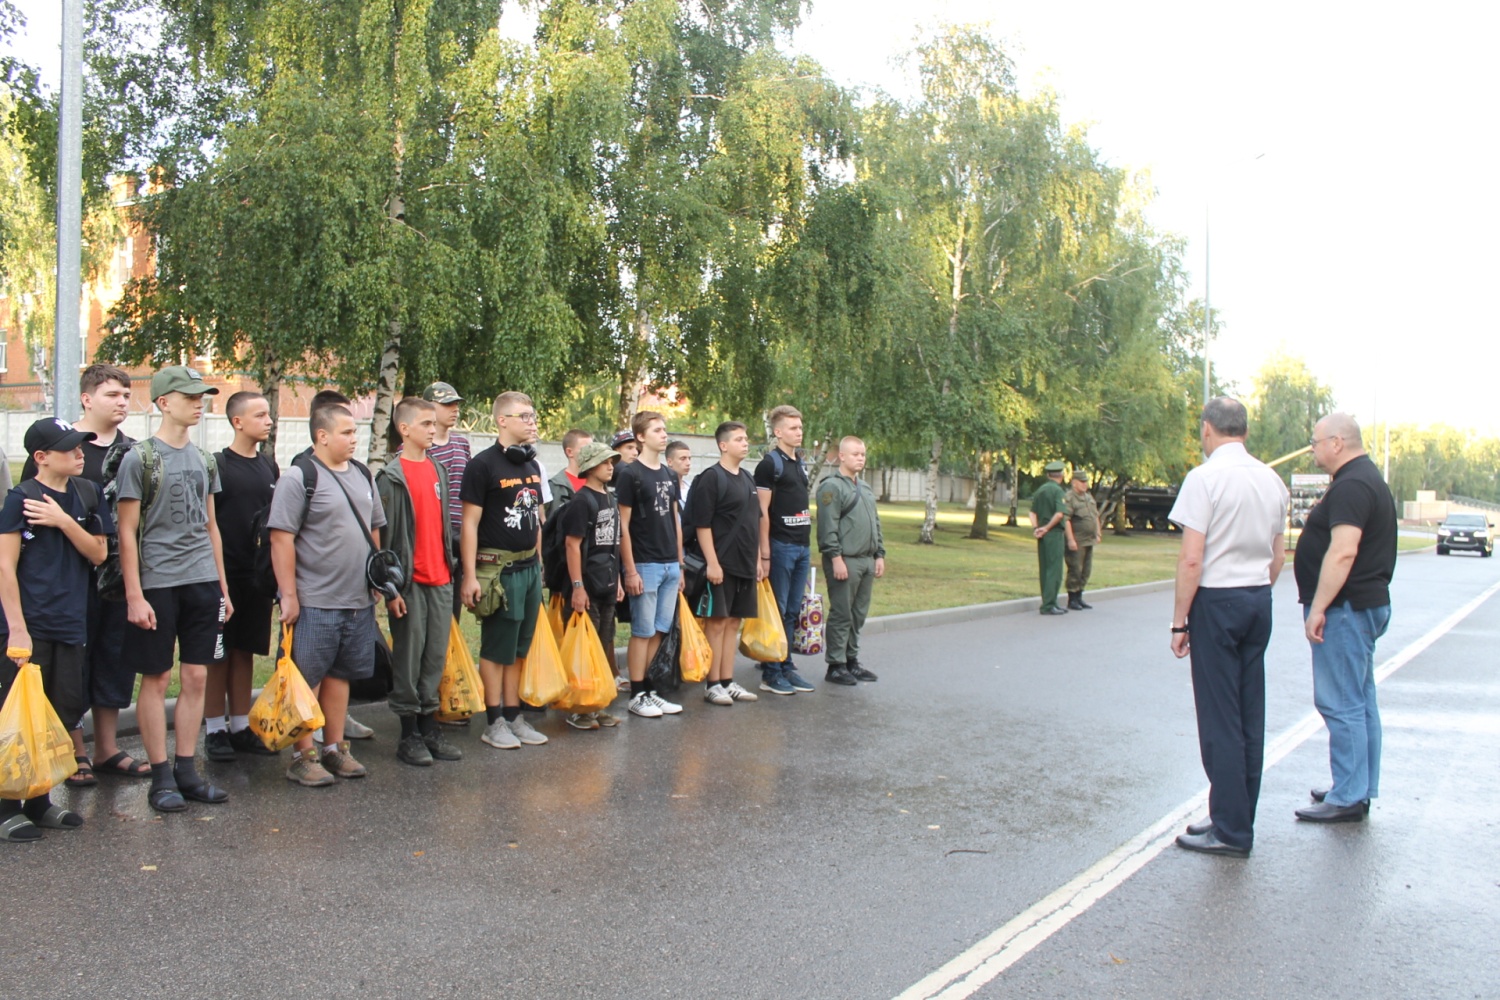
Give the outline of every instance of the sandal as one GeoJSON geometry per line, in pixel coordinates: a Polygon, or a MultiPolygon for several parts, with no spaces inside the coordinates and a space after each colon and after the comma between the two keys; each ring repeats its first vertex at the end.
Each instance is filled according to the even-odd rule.
{"type": "Polygon", "coordinates": [[[148,795],[148,802],[152,809],[162,812],[175,812],[187,810],[187,802],[177,787],[159,787],[151,789],[148,795]]]}
{"type": "Polygon", "coordinates": [[[0,823],[0,841],[13,842],[34,842],[42,838],[42,831],[23,814],[17,813],[0,823]]]}
{"type": "Polygon", "coordinates": [[[56,805],[50,805],[40,817],[28,817],[37,826],[47,829],[70,830],[80,828],[84,823],[83,817],[75,812],[56,805]]]}
{"type": "Polygon", "coordinates": [[[88,757],[84,756],[74,756],[78,766],[76,772],[64,779],[64,783],[67,787],[74,788],[91,787],[97,785],[98,781],[88,757]]]}
{"type": "Polygon", "coordinates": [[[116,777],[141,778],[148,778],[152,775],[149,763],[142,761],[137,761],[124,751],[119,751],[108,759],[97,763],[94,767],[94,771],[116,777]]]}

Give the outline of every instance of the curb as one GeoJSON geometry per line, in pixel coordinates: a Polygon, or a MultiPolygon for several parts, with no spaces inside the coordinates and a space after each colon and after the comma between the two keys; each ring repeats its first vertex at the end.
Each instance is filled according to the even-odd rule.
{"type": "MultiPolygon", "coordinates": [[[[1007,616],[1039,610],[1041,601],[1039,596],[1004,601],[875,617],[867,620],[861,635],[869,636],[1007,616]]],[[[1108,600],[1173,590],[1175,583],[1172,579],[1089,591],[1093,600],[1108,600]]],[[[136,720],[136,709],[134,705],[120,711],[117,736],[136,736],[139,732],[136,720]]],[[[82,728],[86,739],[93,736],[92,712],[84,714],[82,728]]],[[[176,698],[166,700],[167,724],[173,724],[176,698]]],[[[627,647],[617,647],[615,655],[623,659],[627,647]]],[[[384,701],[361,703],[359,707],[383,705],[384,701]]]]}

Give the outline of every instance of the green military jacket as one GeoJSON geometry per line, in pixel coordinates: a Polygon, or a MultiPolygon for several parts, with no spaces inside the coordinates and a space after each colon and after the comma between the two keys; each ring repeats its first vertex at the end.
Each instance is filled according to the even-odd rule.
{"type": "Polygon", "coordinates": [[[817,505],[817,532],[819,551],[823,556],[864,557],[884,558],[885,553],[875,496],[869,484],[835,473],[820,481],[816,489],[817,505]]]}
{"type": "Polygon", "coordinates": [[[1080,545],[1093,545],[1099,534],[1099,520],[1097,504],[1092,494],[1087,491],[1080,493],[1070,487],[1065,491],[1064,508],[1076,542],[1080,545]]]}
{"type": "MultiPolygon", "coordinates": [[[[1065,511],[1064,494],[1061,485],[1049,479],[1033,493],[1030,510],[1037,515],[1037,527],[1045,527],[1059,511],[1065,511]]],[[[1054,531],[1062,528],[1060,523],[1054,531]]]]}

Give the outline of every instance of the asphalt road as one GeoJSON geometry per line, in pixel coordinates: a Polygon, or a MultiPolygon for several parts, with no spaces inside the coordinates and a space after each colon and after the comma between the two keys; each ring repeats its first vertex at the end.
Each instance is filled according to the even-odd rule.
{"type": "MultiPolygon", "coordinates": [[[[549,746],[496,752],[464,732],[465,761],[418,770],[394,761],[396,721],[378,705],[356,710],[378,737],[356,747],[372,776],[328,789],[300,789],[282,778],[286,757],[208,766],[233,800],[162,818],[145,806],[145,784],[106,779],[94,790],[58,795],[89,820],[82,832],[49,834],[40,845],[0,844],[0,889],[11,902],[0,926],[1,997],[561,997],[890,998],[901,994],[1203,791],[1187,668],[1167,652],[1168,593],[1101,599],[1094,611],[1048,620],[1030,613],[871,636],[862,658],[880,683],[718,709],[686,691],[684,715],[583,734],[548,718],[549,746]]],[[[1299,827],[1291,813],[1326,776],[1326,739],[1320,730],[1266,772],[1254,856],[1242,862],[1165,850],[990,981],[956,986],[945,997],[1500,996],[1500,853],[1496,846],[1500,752],[1500,597],[1493,597],[1397,671],[1381,689],[1386,723],[1384,791],[1365,825],[1299,827]]],[[[1402,651],[1500,579],[1500,559],[1403,555],[1381,661],[1402,651]]],[[[1268,739],[1292,729],[1312,711],[1309,661],[1290,579],[1277,592],[1277,629],[1268,659],[1268,739]]]]}

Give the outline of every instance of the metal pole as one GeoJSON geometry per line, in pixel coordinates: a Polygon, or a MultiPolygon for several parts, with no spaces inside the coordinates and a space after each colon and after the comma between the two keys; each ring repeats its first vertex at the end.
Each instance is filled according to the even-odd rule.
{"type": "Polygon", "coordinates": [[[62,63],[57,164],[57,206],[56,210],[57,256],[55,327],[53,359],[54,413],[60,419],[71,421],[77,414],[78,370],[83,359],[80,341],[82,172],[81,161],[83,0],[62,0],[62,63]]]}
{"type": "Polygon", "coordinates": [[[1203,399],[1205,406],[1210,398],[1211,374],[1210,343],[1212,333],[1210,285],[1210,196],[1205,199],[1205,232],[1204,251],[1205,259],[1204,282],[1204,309],[1203,332],[1204,336],[1203,355],[1203,399]]]}

